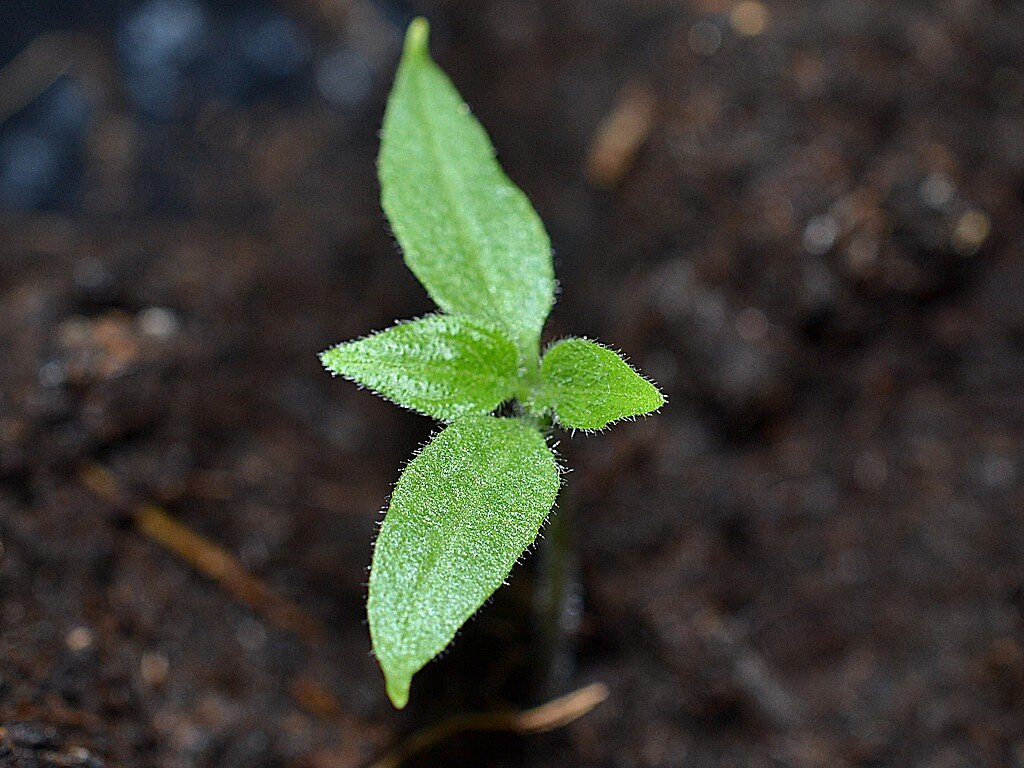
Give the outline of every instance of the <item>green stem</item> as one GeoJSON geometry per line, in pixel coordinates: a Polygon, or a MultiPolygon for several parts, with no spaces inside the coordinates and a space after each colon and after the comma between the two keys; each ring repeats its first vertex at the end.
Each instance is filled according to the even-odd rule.
{"type": "Polygon", "coordinates": [[[568,510],[563,508],[551,516],[542,541],[540,570],[535,596],[537,624],[536,629],[538,660],[534,687],[536,695],[543,699],[556,694],[566,687],[574,665],[575,643],[579,622],[580,585],[577,560],[568,510]]]}

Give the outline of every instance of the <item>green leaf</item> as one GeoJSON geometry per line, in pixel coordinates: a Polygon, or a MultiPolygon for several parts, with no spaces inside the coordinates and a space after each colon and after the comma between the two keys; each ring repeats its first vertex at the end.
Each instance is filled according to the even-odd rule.
{"type": "Polygon", "coordinates": [[[524,360],[537,359],[540,332],[554,302],[554,280],[550,243],[544,227],[525,195],[507,178],[496,161],[494,150],[483,128],[473,117],[452,83],[429,57],[427,21],[418,18],[409,27],[403,55],[384,118],[379,166],[383,207],[404,253],[404,260],[438,305],[446,311],[486,320],[505,329],[521,350],[524,360]]]}
{"type": "Polygon", "coordinates": [[[521,420],[489,417],[470,417],[454,422],[437,435],[407,467],[396,486],[376,544],[369,583],[368,614],[374,651],[385,675],[388,694],[396,708],[406,705],[412,676],[450,643],[459,628],[501,584],[519,557],[534,540],[556,497],[560,480],[555,460],[541,433],[521,420]]]}
{"type": "Polygon", "coordinates": [[[554,409],[556,419],[562,426],[587,430],[600,429],[617,420],[649,413],[661,407],[665,401],[658,389],[634,370],[614,351],[586,339],[572,338],[555,343],[545,354],[541,366],[543,392],[537,405],[554,409]]]}
{"type": "Polygon", "coordinates": [[[458,316],[432,315],[421,319],[403,323],[363,339],[341,344],[320,354],[320,359],[328,370],[364,386],[392,401],[416,411],[446,421],[472,414],[487,414],[513,395],[518,375],[516,347],[502,332],[482,323],[458,316]]]}

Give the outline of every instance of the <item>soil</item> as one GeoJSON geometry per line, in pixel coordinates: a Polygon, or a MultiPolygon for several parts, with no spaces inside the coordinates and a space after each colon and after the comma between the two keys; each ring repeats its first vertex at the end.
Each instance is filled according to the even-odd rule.
{"type": "Polygon", "coordinates": [[[41,33],[56,29],[71,72],[0,124],[0,199],[5,207],[0,268],[0,766],[365,766],[415,730],[458,712],[529,701],[518,684],[532,653],[522,641],[532,561],[417,683],[407,711],[390,709],[364,628],[364,584],[376,522],[400,467],[433,425],[324,374],[314,354],[328,345],[430,310],[430,303],[401,262],[378,207],[374,173],[377,131],[401,30],[414,11],[432,17],[435,52],[492,135],[508,173],[533,199],[553,238],[561,292],[547,335],[584,334],[613,343],[666,390],[670,404],[656,417],[560,441],[570,475],[560,503],[578,542],[584,596],[577,650],[564,687],[605,682],[609,701],[559,732],[540,736],[462,735],[410,764],[494,766],[930,766],[1024,766],[1024,3],[976,0],[779,2],[534,0],[391,4],[279,3],[237,18],[231,4],[148,3],[10,4],[3,61],[41,33]],[[318,642],[277,626],[142,534],[126,509],[83,484],[83,468],[104,466],[135,499],[153,504],[238,557],[247,570],[326,627],[318,642]],[[652,98],[652,119],[620,171],[600,189],[585,173],[601,122],[637,87],[652,98]],[[144,90],[146,26],[136,14],[163,7],[207,47],[174,64],[174,83],[144,90]],[[251,18],[285,24],[293,47],[264,45],[251,18]],[[51,146],[35,177],[10,159],[51,146]]]}

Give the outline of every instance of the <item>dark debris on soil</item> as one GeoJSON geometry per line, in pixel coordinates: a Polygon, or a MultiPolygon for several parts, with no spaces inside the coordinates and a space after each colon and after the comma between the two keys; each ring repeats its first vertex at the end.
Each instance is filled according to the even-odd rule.
{"type": "Polygon", "coordinates": [[[477,668],[509,636],[508,597],[480,615],[446,658],[430,668],[407,713],[391,712],[368,647],[362,604],[370,544],[391,481],[432,425],[325,376],[314,354],[330,344],[430,309],[396,253],[375,199],[376,130],[402,26],[413,11],[427,11],[436,25],[435,51],[493,136],[508,172],[531,196],[552,233],[562,291],[548,333],[583,333],[612,342],[666,389],[671,404],[658,417],[560,443],[572,473],[559,505],[573,515],[586,590],[574,681],[608,683],[610,701],[558,734],[526,739],[472,735],[420,764],[634,766],[1024,766],[1024,4],[975,0],[809,2],[490,0],[469,3],[351,4],[339,19],[324,4],[295,2],[237,17],[223,4],[151,0],[135,11],[87,12],[72,79],[89,98],[87,112],[40,101],[0,126],[0,197],[5,213],[0,270],[0,766],[287,766],[323,768],[364,765],[407,733],[467,704],[493,706],[507,670],[477,668]],[[78,470],[92,461],[217,544],[329,628],[325,642],[312,646],[276,628],[138,534],[123,514],[80,484],[78,470]],[[625,89],[639,83],[655,97],[652,128],[613,190],[591,188],[584,173],[592,138],[625,89]],[[130,52],[170,17],[178,47],[152,44],[173,77],[151,82],[153,63],[130,52]],[[50,144],[54,115],[86,126],[50,144]],[[276,58],[254,54],[250,39],[275,41],[276,58]]]}

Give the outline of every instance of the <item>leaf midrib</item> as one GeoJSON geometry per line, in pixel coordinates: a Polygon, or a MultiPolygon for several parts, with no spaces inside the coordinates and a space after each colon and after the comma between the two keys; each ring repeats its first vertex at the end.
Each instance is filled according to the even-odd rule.
{"type": "MultiPolygon", "coordinates": [[[[433,64],[425,54],[422,64],[411,72],[412,88],[417,115],[427,128],[427,144],[439,176],[449,209],[453,211],[451,218],[454,222],[459,245],[485,289],[485,302],[491,312],[489,319],[506,327],[515,336],[512,328],[508,325],[499,308],[494,302],[489,281],[476,249],[471,247],[473,239],[472,235],[468,230],[473,228],[472,219],[459,202],[458,191],[466,192],[458,179],[452,175],[437,139],[437,126],[433,118],[433,111],[425,106],[424,82],[433,64]]],[[[521,343],[516,337],[517,346],[521,343]]]]}
{"type": "MultiPolygon", "coordinates": [[[[460,543],[466,539],[465,530],[474,512],[478,512],[477,505],[464,505],[456,512],[454,524],[447,529],[454,534],[445,537],[438,548],[432,547],[428,563],[418,570],[415,578],[413,594],[422,594],[426,591],[422,588],[426,582],[433,579],[435,572],[445,556],[449,555],[456,543],[460,543]]],[[[494,452],[501,456],[500,469],[496,466],[494,476],[503,475],[514,463],[506,449],[494,452]]],[[[411,615],[405,614],[402,621],[402,634],[407,636],[411,615]]],[[[500,441],[503,447],[507,447],[508,435],[502,435],[500,441]]],[[[448,638],[442,647],[446,647],[452,638],[448,638]]],[[[463,436],[459,434],[460,444],[463,436]]],[[[490,483],[488,489],[492,488],[490,483]]]]}

